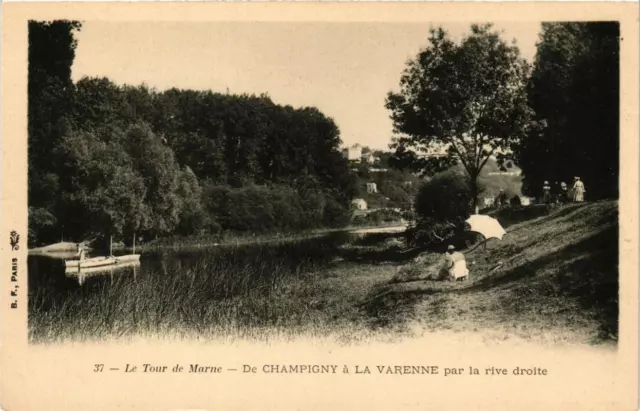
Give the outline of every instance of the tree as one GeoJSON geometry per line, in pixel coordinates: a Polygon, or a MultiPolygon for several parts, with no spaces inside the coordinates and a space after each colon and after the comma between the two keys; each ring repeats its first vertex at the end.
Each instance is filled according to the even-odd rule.
{"type": "Polygon", "coordinates": [[[146,123],[138,123],[133,125],[128,129],[122,144],[125,151],[134,161],[136,171],[144,180],[146,189],[144,201],[148,211],[131,227],[135,230],[139,229],[153,236],[157,236],[172,233],[178,225],[184,199],[180,195],[181,171],[175,160],[173,151],[157,137],[146,123]]]}
{"type": "Polygon", "coordinates": [[[61,218],[70,237],[79,239],[85,236],[123,235],[124,230],[148,214],[147,206],[143,203],[146,192],[145,181],[134,169],[134,161],[123,150],[116,139],[109,142],[102,141],[94,133],[76,132],[62,138],[54,153],[55,158],[59,159],[60,181],[60,198],[56,205],[56,214],[61,218]]]}
{"type": "Polygon", "coordinates": [[[439,240],[448,237],[461,228],[462,224],[469,214],[468,210],[473,201],[470,182],[465,173],[460,167],[455,167],[437,174],[431,179],[420,187],[415,199],[414,209],[418,218],[416,230],[421,232],[421,237],[426,238],[428,242],[439,240]]]}
{"type": "Polygon", "coordinates": [[[57,220],[54,216],[54,207],[57,200],[58,186],[57,172],[53,167],[51,156],[52,151],[68,127],[68,120],[66,116],[73,90],[71,78],[71,67],[75,56],[76,42],[72,34],[82,27],[78,22],[61,20],[52,22],[28,21],[28,157],[28,185],[30,241],[36,242],[45,238],[49,240],[59,239],[60,231],[55,228],[57,220]]]}
{"type": "Polygon", "coordinates": [[[509,152],[510,146],[527,133],[532,113],[527,104],[525,89],[528,67],[516,46],[506,44],[496,32],[491,31],[491,25],[471,25],[471,34],[458,43],[452,41],[442,28],[430,30],[429,46],[421,51],[416,58],[408,62],[400,81],[400,93],[389,92],[385,106],[390,110],[395,132],[399,134],[393,141],[392,148],[396,149],[396,162],[407,164],[418,162],[418,167],[431,173],[461,162],[468,175],[473,207],[477,206],[478,187],[477,178],[490,157],[496,155],[502,160],[509,152]],[[444,152],[445,156],[424,156],[431,152],[444,152]]]}
{"type": "Polygon", "coordinates": [[[618,197],[619,137],[619,24],[615,22],[588,22],[583,23],[543,23],[542,30],[528,90],[529,103],[536,113],[536,120],[548,124],[544,130],[533,130],[514,149],[517,156],[517,164],[523,169],[525,194],[540,195],[543,180],[571,182],[574,176],[580,176],[585,183],[590,198],[618,197]]]}
{"type": "Polygon", "coordinates": [[[314,107],[297,108],[275,104],[268,95],[234,95],[205,91],[170,89],[160,92],[145,85],[119,85],[107,78],[82,78],[73,85],[71,71],[76,45],[73,34],[81,27],[76,21],[29,22],[29,194],[30,234],[35,242],[59,240],[61,234],[70,239],[112,235],[129,240],[134,232],[149,237],[166,235],[202,233],[203,229],[216,233],[221,229],[244,230],[298,229],[344,223],[349,201],[357,186],[340,151],[340,132],[334,121],[314,107]]]}

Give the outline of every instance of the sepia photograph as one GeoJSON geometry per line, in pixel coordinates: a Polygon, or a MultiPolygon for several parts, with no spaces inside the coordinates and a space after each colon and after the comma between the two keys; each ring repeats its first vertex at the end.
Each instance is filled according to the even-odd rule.
{"type": "Polygon", "coordinates": [[[123,338],[140,334],[265,339],[299,334],[329,336],[345,342],[379,337],[405,338],[418,331],[482,331],[490,339],[521,338],[547,343],[616,344],[618,329],[619,22],[583,22],[372,24],[131,23],[57,20],[29,22],[28,132],[29,280],[29,334],[31,342],[123,338]],[[337,47],[318,40],[335,35],[350,40],[337,47]],[[153,35],[160,32],[172,34],[159,45],[153,35]]]}
{"type": "Polygon", "coordinates": [[[629,16],[639,5],[519,4],[212,4],[53,4],[3,6],[0,249],[0,408],[13,410],[152,409],[296,410],[505,409],[625,410],[637,403],[638,251],[638,20],[629,16]]]}

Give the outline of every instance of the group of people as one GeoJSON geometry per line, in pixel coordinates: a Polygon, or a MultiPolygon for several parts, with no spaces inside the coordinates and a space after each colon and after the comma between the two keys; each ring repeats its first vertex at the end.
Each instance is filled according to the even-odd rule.
{"type": "MultiPolygon", "coordinates": [[[[579,177],[574,177],[574,182],[570,189],[565,182],[556,182],[554,188],[545,180],[543,187],[543,200],[544,204],[574,202],[583,202],[586,191],[584,184],[579,177]]],[[[463,280],[467,280],[469,276],[469,272],[464,254],[456,250],[453,245],[449,245],[443,258],[437,266],[439,271],[437,275],[438,279],[452,281],[463,280]]],[[[507,203],[507,197],[502,189],[494,202],[499,206],[507,203]]]]}
{"type": "Polygon", "coordinates": [[[494,205],[499,208],[502,206],[507,205],[508,201],[508,199],[507,195],[503,189],[500,189],[500,190],[494,201],[494,205]]]}
{"type": "MultiPolygon", "coordinates": [[[[566,183],[562,182],[556,182],[553,188],[548,181],[544,181],[543,192],[543,200],[544,204],[574,202],[583,202],[586,190],[584,184],[579,177],[574,177],[574,181],[570,190],[566,183]]],[[[456,251],[454,245],[449,245],[441,264],[438,277],[441,279],[447,279],[451,281],[464,280],[468,279],[469,273],[464,254],[456,251]]],[[[496,200],[497,205],[505,204],[507,200],[506,194],[501,190],[496,200]]]]}
{"type": "Polygon", "coordinates": [[[579,177],[574,177],[574,181],[570,190],[565,182],[555,183],[553,188],[547,180],[544,183],[542,191],[543,193],[542,199],[544,204],[574,202],[583,202],[586,191],[584,184],[579,177]]]}

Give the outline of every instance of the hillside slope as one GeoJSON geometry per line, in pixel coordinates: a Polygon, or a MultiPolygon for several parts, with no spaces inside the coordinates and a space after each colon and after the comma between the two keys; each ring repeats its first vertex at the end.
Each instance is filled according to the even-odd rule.
{"type": "MultiPolygon", "coordinates": [[[[508,232],[503,241],[491,240],[486,250],[480,247],[467,251],[466,256],[471,272],[470,281],[453,283],[415,278],[411,281],[379,285],[367,298],[363,306],[374,325],[397,327],[419,326],[426,330],[477,331],[491,334],[492,338],[505,339],[514,335],[527,339],[583,343],[599,343],[618,340],[618,201],[606,201],[579,205],[568,205],[546,215],[508,226],[506,218],[499,216],[508,232]]],[[[423,279],[429,265],[438,261],[440,255],[428,254],[421,263],[412,263],[414,271],[422,272],[419,276],[423,279]]]]}

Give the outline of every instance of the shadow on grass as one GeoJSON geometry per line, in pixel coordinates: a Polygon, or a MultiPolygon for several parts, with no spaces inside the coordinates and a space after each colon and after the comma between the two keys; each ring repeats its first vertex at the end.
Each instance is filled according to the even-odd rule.
{"type": "MultiPolygon", "coordinates": [[[[582,309],[592,313],[599,326],[599,340],[617,339],[618,331],[618,287],[619,283],[618,264],[618,228],[616,224],[576,243],[571,244],[557,251],[523,263],[507,271],[499,271],[496,275],[488,276],[466,286],[448,286],[440,282],[424,281],[424,287],[416,287],[412,284],[397,285],[376,288],[360,308],[370,317],[372,326],[379,327],[402,324],[413,314],[416,305],[424,296],[438,294],[475,293],[478,299],[482,299],[484,293],[494,289],[508,289],[510,294],[508,301],[523,303],[533,310],[536,304],[545,304],[535,296],[557,298],[558,306],[569,305],[569,300],[577,301],[582,309]],[[521,295],[531,295],[523,301],[521,295]]],[[[502,309],[510,310],[508,304],[502,309]]]]}
{"type": "Polygon", "coordinates": [[[341,248],[337,254],[346,261],[353,262],[360,264],[378,265],[387,264],[398,264],[405,263],[412,260],[425,251],[425,247],[418,247],[406,250],[397,243],[403,241],[403,233],[375,233],[371,234],[366,234],[355,240],[348,246],[341,248]]]}
{"type": "Polygon", "coordinates": [[[406,263],[414,259],[425,250],[422,248],[417,248],[408,250],[404,250],[399,247],[391,247],[380,250],[370,249],[347,248],[340,250],[339,254],[344,260],[364,264],[380,265],[381,264],[397,264],[406,263]]]}
{"type": "Polygon", "coordinates": [[[534,227],[546,224],[551,220],[559,219],[585,206],[587,204],[568,204],[565,205],[549,207],[542,205],[531,206],[518,209],[511,209],[501,210],[493,215],[505,229],[511,226],[516,225],[531,220],[538,220],[530,224],[507,231],[511,232],[515,232],[525,228],[530,229],[534,227]]]}

